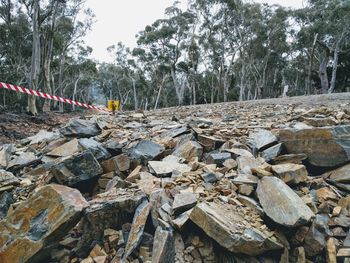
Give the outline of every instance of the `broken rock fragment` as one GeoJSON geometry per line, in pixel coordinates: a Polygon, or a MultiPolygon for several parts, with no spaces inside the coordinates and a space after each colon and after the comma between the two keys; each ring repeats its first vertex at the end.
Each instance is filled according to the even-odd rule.
{"type": "Polygon", "coordinates": [[[309,162],[314,166],[325,167],[332,167],[344,164],[350,160],[350,124],[341,126],[317,128],[297,129],[288,129],[280,130],[279,136],[285,147],[288,153],[294,153],[296,154],[303,153],[307,154],[309,162]]]}
{"type": "Polygon", "coordinates": [[[163,146],[152,141],[143,140],[138,143],[135,147],[130,150],[129,155],[134,159],[139,161],[140,163],[145,164],[149,161],[153,160],[157,157],[165,150],[164,146],[163,146]]]}
{"type": "Polygon", "coordinates": [[[308,177],[308,173],[304,165],[295,164],[289,163],[291,164],[284,164],[276,165],[272,166],[272,170],[274,174],[284,181],[285,183],[290,184],[299,184],[299,183],[307,181],[308,177]]]}
{"type": "Polygon", "coordinates": [[[152,263],[174,263],[175,261],[174,235],[172,231],[170,230],[164,230],[159,226],[158,226],[155,233],[153,248],[152,253],[152,263]]]}
{"type": "Polygon", "coordinates": [[[66,126],[60,129],[59,130],[62,135],[69,137],[76,137],[80,138],[85,137],[92,137],[98,135],[101,131],[98,126],[97,126],[95,121],[78,119],[77,120],[73,120],[69,122],[66,126]]]}
{"type": "Polygon", "coordinates": [[[83,211],[89,205],[78,190],[60,185],[48,185],[39,189],[27,200],[23,202],[14,210],[9,212],[6,218],[0,222],[0,262],[36,262],[40,260],[40,256],[45,253],[39,253],[45,247],[57,241],[65,235],[80,220],[83,211]]]}
{"type": "Polygon", "coordinates": [[[174,150],[173,155],[184,158],[187,162],[193,161],[196,157],[199,159],[200,159],[203,153],[203,148],[198,142],[192,141],[188,141],[182,144],[181,144],[174,150]]]}
{"type": "Polygon", "coordinates": [[[310,209],[296,193],[280,179],[275,177],[263,177],[258,183],[257,191],[257,195],[259,199],[261,205],[267,215],[275,222],[282,225],[289,227],[293,227],[305,224],[309,222],[314,215],[314,214],[310,209]]]}
{"type": "Polygon", "coordinates": [[[237,253],[242,253],[248,255],[258,255],[267,251],[281,249],[282,246],[273,235],[273,233],[264,225],[260,215],[250,208],[218,202],[205,202],[196,205],[193,209],[190,215],[190,219],[197,225],[202,228],[205,233],[216,241],[222,246],[232,252],[237,253]]]}
{"type": "Polygon", "coordinates": [[[172,207],[172,208],[174,215],[178,215],[190,209],[196,205],[197,201],[196,195],[192,193],[181,193],[175,195],[174,200],[172,207]]]}
{"type": "Polygon", "coordinates": [[[9,172],[5,170],[0,169],[0,191],[1,193],[1,188],[5,187],[18,185],[20,184],[20,180],[10,172],[9,172]]]}
{"type": "Polygon", "coordinates": [[[252,147],[250,148],[255,149],[259,151],[263,150],[277,143],[277,137],[271,132],[267,130],[262,129],[258,129],[258,130],[254,132],[251,134],[250,135],[248,139],[248,144],[252,147]]]}
{"type": "Polygon", "coordinates": [[[96,177],[102,173],[102,169],[101,167],[90,151],[84,151],[86,152],[79,153],[66,158],[52,168],[51,172],[55,179],[61,184],[72,186],[76,186],[80,183],[87,181],[96,177]]]}

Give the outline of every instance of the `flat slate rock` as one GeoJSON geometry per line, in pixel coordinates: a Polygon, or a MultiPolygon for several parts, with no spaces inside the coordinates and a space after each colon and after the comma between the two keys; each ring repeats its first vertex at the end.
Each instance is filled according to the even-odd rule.
{"type": "Polygon", "coordinates": [[[341,126],[317,128],[297,129],[284,129],[279,131],[280,140],[284,145],[288,153],[293,153],[297,154],[302,153],[306,154],[310,163],[315,166],[324,167],[335,167],[347,163],[350,159],[350,125],[343,125],[341,126]]]}
{"type": "Polygon", "coordinates": [[[327,177],[335,182],[340,183],[350,183],[350,164],[348,164],[346,165],[341,167],[337,169],[331,171],[324,174],[325,177],[327,177]]]}
{"type": "Polygon", "coordinates": [[[98,135],[101,131],[97,125],[95,121],[78,119],[77,120],[73,120],[68,123],[67,126],[64,127],[58,130],[63,135],[69,137],[79,137],[77,138],[86,137],[92,137],[98,135]]]}
{"type": "Polygon", "coordinates": [[[251,147],[252,149],[256,149],[259,151],[263,150],[277,143],[278,140],[276,136],[271,132],[267,130],[261,129],[259,129],[254,132],[248,137],[248,143],[251,147]]]}
{"type": "Polygon", "coordinates": [[[175,195],[174,200],[172,207],[173,213],[175,216],[180,214],[190,209],[196,205],[197,201],[196,194],[190,193],[180,193],[175,195]]]}
{"type": "Polygon", "coordinates": [[[35,262],[40,261],[40,257],[46,253],[40,252],[46,247],[58,241],[68,233],[79,221],[85,208],[89,205],[79,191],[62,185],[48,185],[39,189],[28,199],[17,206],[16,209],[8,213],[7,217],[0,222],[0,262],[35,262]]]}
{"type": "Polygon", "coordinates": [[[111,155],[102,145],[102,144],[98,142],[93,139],[89,138],[82,138],[78,140],[80,141],[79,142],[82,147],[87,150],[90,150],[97,160],[106,159],[108,159],[111,155]]]}
{"type": "Polygon", "coordinates": [[[154,159],[158,156],[165,150],[164,146],[163,146],[152,141],[145,140],[141,140],[134,148],[130,149],[129,154],[130,157],[139,161],[144,164],[154,159]]]}
{"type": "Polygon", "coordinates": [[[283,247],[270,230],[264,225],[260,215],[250,208],[224,203],[218,202],[205,202],[197,204],[193,209],[190,215],[190,219],[205,232],[208,236],[212,238],[223,247],[232,252],[236,253],[240,253],[248,255],[258,255],[268,251],[281,249],[283,247]]]}
{"type": "Polygon", "coordinates": [[[160,177],[166,177],[170,176],[174,173],[178,172],[180,173],[189,172],[191,169],[191,167],[187,165],[172,161],[166,161],[149,161],[148,164],[151,172],[160,177]]]}
{"type": "Polygon", "coordinates": [[[275,222],[284,226],[290,227],[294,227],[306,224],[314,217],[314,213],[311,210],[295,192],[280,179],[275,177],[263,177],[258,183],[257,191],[257,195],[259,199],[261,205],[268,217],[269,217],[275,222]]]}
{"type": "Polygon", "coordinates": [[[276,158],[278,156],[279,156],[282,151],[282,146],[284,145],[280,143],[278,144],[273,146],[266,149],[261,153],[261,157],[265,159],[266,162],[269,162],[276,158]]]}
{"type": "Polygon", "coordinates": [[[9,172],[5,170],[0,169],[0,188],[4,187],[9,186],[19,185],[20,184],[20,180],[10,172],[9,172]]]}

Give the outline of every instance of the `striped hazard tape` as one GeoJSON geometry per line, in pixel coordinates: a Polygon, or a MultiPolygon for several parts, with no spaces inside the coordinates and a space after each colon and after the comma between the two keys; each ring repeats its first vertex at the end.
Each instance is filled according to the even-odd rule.
{"type": "Polygon", "coordinates": [[[105,108],[92,105],[88,105],[88,104],[75,101],[57,96],[52,95],[38,91],[33,90],[6,83],[0,82],[0,88],[6,89],[12,91],[19,92],[33,96],[41,97],[47,99],[54,100],[60,102],[87,108],[89,109],[93,109],[105,112],[110,112],[105,108]]]}

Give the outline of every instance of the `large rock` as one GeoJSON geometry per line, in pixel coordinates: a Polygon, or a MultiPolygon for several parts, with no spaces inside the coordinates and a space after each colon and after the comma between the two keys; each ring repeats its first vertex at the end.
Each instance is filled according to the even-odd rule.
{"type": "Polygon", "coordinates": [[[70,141],[61,145],[62,146],[57,147],[51,151],[47,153],[48,156],[59,157],[66,157],[74,154],[79,152],[82,148],[79,143],[78,139],[74,139],[70,141]]]}
{"type": "Polygon", "coordinates": [[[288,163],[290,164],[281,164],[272,166],[272,170],[275,175],[276,175],[286,183],[289,184],[299,184],[299,183],[307,181],[308,177],[308,173],[304,165],[296,164],[288,163]]]}
{"type": "Polygon", "coordinates": [[[97,126],[95,121],[76,119],[78,120],[73,120],[69,122],[66,126],[60,129],[59,130],[62,135],[70,137],[79,137],[77,138],[84,137],[92,137],[98,135],[101,131],[98,126],[97,126]]]}
{"type": "Polygon", "coordinates": [[[174,263],[175,261],[175,244],[174,235],[172,231],[170,230],[163,230],[159,225],[156,230],[154,240],[152,254],[152,263],[174,263]]]}
{"type": "Polygon", "coordinates": [[[89,205],[79,191],[62,185],[47,185],[37,190],[30,198],[23,202],[14,210],[9,212],[6,219],[0,221],[0,262],[9,262],[13,263],[28,262],[37,262],[44,253],[41,250],[65,236],[70,229],[80,220],[83,210],[89,205]]]}
{"type": "Polygon", "coordinates": [[[79,184],[90,180],[103,173],[102,168],[90,151],[84,151],[84,152],[76,154],[72,156],[66,158],[56,165],[51,169],[51,173],[57,181],[58,183],[74,187],[78,186],[79,184]]]}
{"type": "Polygon", "coordinates": [[[141,163],[146,164],[147,162],[152,160],[159,156],[165,149],[164,146],[161,145],[151,141],[144,140],[139,142],[136,146],[129,151],[129,154],[132,158],[137,160],[141,163]]]}
{"type": "Polygon", "coordinates": [[[203,153],[203,148],[198,142],[192,141],[188,141],[182,144],[181,144],[174,150],[173,155],[184,158],[185,160],[189,162],[194,160],[197,156],[198,159],[200,159],[203,153]]]}
{"type": "Polygon", "coordinates": [[[275,222],[282,225],[289,227],[293,227],[305,224],[309,222],[314,215],[314,214],[310,209],[296,193],[280,179],[275,177],[263,177],[258,183],[257,191],[257,195],[259,199],[261,205],[267,215],[275,222]]]}
{"type": "Polygon", "coordinates": [[[250,208],[225,203],[215,202],[203,202],[194,207],[190,215],[190,219],[197,225],[202,228],[205,233],[216,241],[222,246],[232,252],[237,253],[242,253],[248,255],[257,255],[267,251],[281,249],[282,246],[273,235],[273,233],[264,225],[260,215],[250,208]]]}
{"type": "Polygon", "coordinates": [[[338,183],[350,183],[350,164],[348,164],[344,166],[326,173],[325,172],[324,176],[329,178],[329,179],[334,181],[338,183]]]}
{"type": "Polygon", "coordinates": [[[90,138],[83,138],[78,140],[81,146],[87,150],[90,150],[93,154],[97,160],[106,159],[110,157],[111,156],[109,152],[98,142],[90,138]]]}
{"type": "Polygon", "coordinates": [[[322,167],[334,167],[345,163],[350,160],[350,125],[319,128],[295,129],[290,129],[280,130],[279,136],[289,154],[290,153],[304,153],[308,155],[308,160],[312,165],[322,167]]]}
{"type": "Polygon", "coordinates": [[[150,210],[150,206],[149,202],[145,199],[138,207],[135,212],[135,213],[128,238],[128,240],[125,249],[124,260],[131,255],[133,251],[137,248],[141,241],[144,229],[150,210]]]}
{"type": "Polygon", "coordinates": [[[82,231],[83,235],[78,244],[78,253],[83,255],[92,249],[94,241],[103,241],[103,234],[104,230],[109,228],[114,229],[120,229],[123,224],[132,221],[134,213],[137,207],[146,199],[146,195],[141,191],[137,189],[121,189],[112,188],[110,191],[97,195],[94,199],[89,202],[90,206],[86,211],[82,223],[83,228],[82,231]]]}
{"type": "Polygon", "coordinates": [[[250,135],[248,139],[248,144],[252,147],[250,148],[255,149],[259,151],[263,150],[277,143],[277,137],[271,132],[267,130],[262,129],[258,129],[258,130],[254,132],[251,134],[250,135]]]}

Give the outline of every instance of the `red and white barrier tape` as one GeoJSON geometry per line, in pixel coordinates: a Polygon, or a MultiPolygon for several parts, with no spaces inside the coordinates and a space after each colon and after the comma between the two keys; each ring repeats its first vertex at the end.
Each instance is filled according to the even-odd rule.
{"type": "Polygon", "coordinates": [[[57,96],[52,95],[38,91],[33,90],[6,83],[0,82],[0,88],[8,89],[8,90],[12,91],[19,92],[33,96],[41,97],[47,99],[54,100],[60,102],[87,108],[89,109],[93,109],[105,112],[109,112],[106,108],[98,107],[99,106],[88,105],[88,104],[75,101],[57,96]]]}

